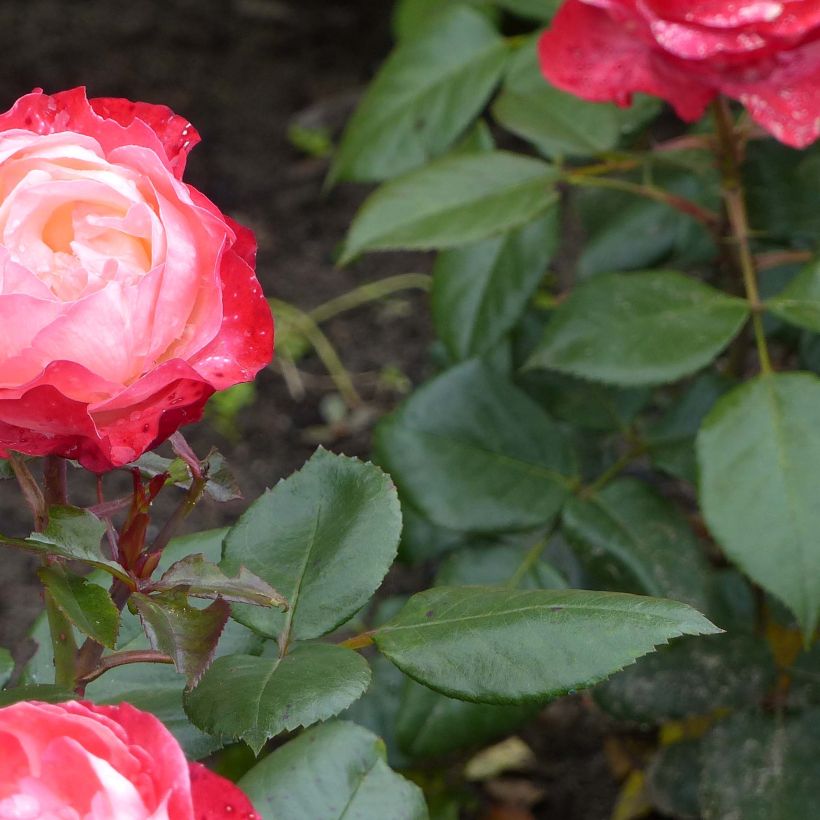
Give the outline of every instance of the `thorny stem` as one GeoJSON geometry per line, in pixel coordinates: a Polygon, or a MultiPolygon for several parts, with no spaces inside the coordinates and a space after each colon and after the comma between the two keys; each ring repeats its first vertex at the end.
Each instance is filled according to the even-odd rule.
{"type": "Polygon", "coordinates": [[[25,460],[18,454],[10,451],[8,458],[27,505],[32,513],[34,521],[34,531],[39,532],[44,531],[47,524],[47,508],[43,492],[28,467],[25,460]]]}
{"type": "Polygon", "coordinates": [[[719,97],[714,104],[714,114],[718,132],[720,169],[722,178],[722,191],[726,214],[731,232],[729,238],[734,247],[734,262],[743,282],[744,290],[752,312],[752,323],[762,374],[772,374],[772,367],[762,322],[762,304],[759,293],[755,261],[751,251],[749,225],[740,169],[740,147],[728,101],[723,97],[719,97]]]}
{"type": "Polygon", "coordinates": [[[45,490],[44,499],[47,507],[54,505],[68,505],[67,470],[67,460],[58,456],[47,456],[44,460],[44,486],[45,490]]]}
{"type": "MultiPolygon", "coordinates": [[[[189,463],[193,476],[191,486],[179,505],[145,553],[145,561],[137,568],[146,575],[150,575],[163,551],[184,521],[193,510],[201,498],[207,483],[207,476],[202,473],[197,459],[195,468],[189,463]]],[[[104,647],[89,637],[84,643],[77,658],[78,681],[77,692],[82,696],[86,685],[114,666],[141,661],[167,663],[162,653],[151,653],[143,652],[138,659],[134,653],[121,653],[103,658],[104,647]],[[111,665],[114,658],[127,658],[119,663],[115,662],[111,665]]],[[[118,610],[122,611],[132,591],[121,579],[114,579],[110,591],[111,598],[118,610]]],[[[182,450],[186,461],[196,458],[187,446],[176,440],[174,449],[179,455],[182,450]]]]}
{"type": "Polygon", "coordinates": [[[149,663],[174,664],[173,658],[163,653],[152,650],[133,650],[112,654],[102,659],[96,667],[80,678],[78,682],[83,688],[110,670],[125,665],[136,663],[149,663]]]}
{"type": "Polygon", "coordinates": [[[688,199],[651,185],[642,184],[616,178],[596,176],[586,173],[570,172],[563,177],[564,181],[571,185],[581,187],[595,187],[612,189],[634,194],[669,206],[691,217],[702,224],[712,233],[717,233],[720,225],[720,220],[717,214],[688,199]]]}
{"type": "Polygon", "coordinates": [[[190,488],[175,511],[165,524],[147,551],[148,556],[161,554],[181,525],[194,509],[202,497],[207,483],[207,477],[201,475],[193,477],[190,488]]]}

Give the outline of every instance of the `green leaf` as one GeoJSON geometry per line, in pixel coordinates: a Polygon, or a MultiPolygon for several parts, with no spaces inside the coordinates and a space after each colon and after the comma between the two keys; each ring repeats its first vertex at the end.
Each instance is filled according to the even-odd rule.
{"type": "MultiPolygon", "coordinates": [[[[478,585],[485,586],[504,585],[514,577],[528,557],[526,547],[502,544],[488,545],[462,548],[448,556],[442,564],[435,578],[435,584],[445,586],[478,585]]],[[[547,562],[539,559],[530,566],[519,580],[517,587],[527,589],[563,589],[569,585],[559,572],[547,562]]]]}
{"type": "Polygon", "coordinates": [[[766,302],[766,308],[778,317],[791,324],[807,329],[816,333],[820,333],[820,257],[803,268],[782,292],[766,302]]]}
{"type": "Polygon", "coordinates": [[[258,754],[266,740],[278,734],[325,720],[339,713],[364,693],[371,678],[367,662],[354,651],[339,646],[324,644],[297,644],[288,654],[280,658],[233,655],[220,658],[208,669],[198,686],[185,695],[185,708],[192,721],[205,731],[225,739],[243,739],[258,754]]]}
{"type": "Polygon", "coordinates": [[[445,152],[481,111],[500,78],[507,56],[507,48],[503,39],[483,15],[465,6],[453,6],[437,16],[436,25],[427,26],[419,35],[400,44],[381,68],[349,122],[329,174],[330,184],[339,180],[380,181],[413,170],[445,152]]]}
{"type": "Polygon", "coordinates": [[[164,591],[181,590],[189,596],[206,599],[222,598],[227,601],[267,607],[278,607],[283,610],[287,610],[288,602],[267,583],[241,566],[236,577],[229,577],[215,564],[206,561],[204,556],[200,554],[189,555],[177,562],[164,573],[159,581],[149,584],[143,591],[164,591]]]}
{"type": "Polygon", "coordinates": [[[558,213],[556,209],[532,223],[501,237],[492,238],[470,246],[445,252],[438,257],[433,273],[432,310],[437,332],[454,361],[459,361],[483,354],[494,348],[518,320],[545,273],[558,241],[558,213]]]}
{"type": "Polygon", "coordinates": [[[817,791],[817,760],[820,755],[820,710],[814,709],[792,717],[762,714],[736,714],[717,726],[705,739],[700,797],[703,820],[725,820],[736,817],[745,820],[793,820],[812,817],[816,811],[817,791]]]}
{"type": "Polygon", "coordinates": [[[14,472],[10,465],[9,461],[6,459],[0,459],[0,480],[6,480],[14,478],[14,472]]]}
{"type": "Polygon", "coordinates": [[[428,816],[422,792],[419,788],[391,770],[385,762],[384,746],[379,738],[363,728],[347,722],[338,721],[311,729],[270,754],[243,777],[238,785],[250,798],[263,820],[374,820],[425,820],[428,816]]]}
{"type": "Polygon", "coordinates": [[[526,530],[550,523],[571,491],[572,460],[561,430],[524,394],[478,361],[470,361],[450,370],[416,391],[402,407],[379,425],[376,436],[377,455],[411,503],[435,523],[458,530],[489,531],[526,530]]]}
{"type": "Polygon", "coordinates": [[[59,703],[76,699],[76,693],[66,690],[54,685],[29,685],[0,690],[0,709],[21,701],[38,701],[48,703],[59,703]]]}
{"type": "Polygon", "coordinates": [[[60,567],[56,565],[39,568],[38,576],[50,593],[55,603],[63,613],[79,631],[106,647],[113,648],[116,644],[120,620],[120,614],[107,591],[102,587],[79,576],[73,575],[60,567]]]}
{"type": "Polygon", "coordinates": [[[399,552],[399,560],[412,565],[418,565],[440,556],[463,544],[465,539],[465,533],[440,527],[432,522],[415,509],[405,497],[401,501],[403,520],[403,527],[399,552]]]}
{"type": "Polygon", "coordinates": [[[701,547],[684,515],[654,490],[641,481],[622,477],[590,497],[570,499],[563,512],[563,533],[580,556],[595,585],[618,591],[635,592],[682,601],[702,610],[708,608],[707,579],[709,568],[701,547]]]}
{"type": "MultiPolygon", "coordinates": [[[[577,276],[582,280],[604,273],[647,269],[666,266],[688,269],[696,265],[711,265],[717,250],[713,239],[705,228],[687,215],[666,205],[627,192],[597,188],[574,190],[573,200],[579,212],[583,237],[581,251],[577,266],[577,276]]],[[[688,169],[684,171],[652,168],[650,182],[667,191],[684,197],[713,210],[719,207],[718,191],[720,187],[714,164],[709,162],[707,152],[697,152],[700,157],[707,157],[707,174],[696,175],[688,169]]],[[[647,182],[645,168],[640,174],[626,176],[628,180],[639,184],[647,182]]]]}
{"type": "Polygon", "coordinates": [[[614,718],[642,723],[658,723],[709,714],[719,709],[753,708],[766,698],[776,681],[777,671],[773,657],[765,642],[755,637],[741,634],[687,638],[644,658],[601,684],[594,692],[596,701],[614,718]]]}
{"type": "Polygon", "coordinates": [[[817,143],[803,151],[783,151],[777,141],[755,140],[750,141],[743,168],[752,233],[782,247],[815,246],[820,232],[820,211],[817,207],[817,180],[820,176],[820,147],[817,143]]]}
{"type": "Polygon", "coordinates": [[[345,622],[367,602],[378,587],[396,556],[401,528],[401,515],[396,492],[388,476],[375,466],[319,449],[301,470],[279,484],[255,502],[226,536],[222,567],[231,573],[241,565],[273,585],[291,604],[287,614],[247,607],[234,607],[234,616],[263,634],[276,637],[285,628],[292,639],[310,639],[326,634],[345,622]]]}
{"type": "MultiPolygon", "coordinates": [[[[126,665],[111,670],[88,686],[85,696],[94,703],[118,704],[125,701],[139,709],[153,713],[174,735],[190,759],[202,759],[222,746],[221,741],[201,731],[192,724],[183,710],[183,693],[187,682],[173,665],[145,664],[126,665]]],[[[233,621],[229,621],[222,634],[217,649],[218,656],[234,653],[253,654],[262,651],[262,641],[253,632],[233,621]]],[[[121,650],[145,649],[150,645],[139,624],[133,624],[139,631],[131,641],[120,646],[121,650]]],[[[123,614],[124,620],[138,620],[126,610],[123,614]]]]}
{"type": "Polygon", "coordinates": [[[0,688],[6,685],[14,670],[15,666],[15,661],[9,650],[3,647],[0,647],[0,688]]]}
{"type": "Polygon", "coordinates": [[[68,506],[54,506],[49,509],[49,522],[44,533],[32,533],[27,539],[17,539],[0,536],[0,543],[14,546],[43,555],[55,556],[78,561],[100,569],[127,582],[131,580],[122,566],[107,557],[102,548],[102,541],[106,527],[103,522],[87,510],[68,506]]]}
{"type": "Polygon", "coordinates": [[[210,664],[215,654],[217,644],[230,614],[230,608],[224,600],[218,599],[205,609],[197,609],[190,606],[184,594],[168,592],[149,596],[134,592],[129,599],[129,604],[134,606],[139,615],[152,648],[170,656],[179,672],[185,676],[190,686],[195,685],[210,664]]]}
{"type": "Polygon", "coordinates": [[[524,45],[509,62],[502,89],[493,106],[492,113],[497,122],[511,132],[532,143],[546,155],[558,158],[564,156],[584,157],[610,151],[616,147],[624,134],[651,118],[660,108],[658,101],[648,98],[640,98],[627,110],[614,105],[590,102],[551,86],[541,71],[537,51],[537,35],[524,45]]]}
{"type": "Polygon", "coordinates": [[[623,594],[564,590],[523,591],[485,587],[438,587],[413,596],[400,614],[376,631],[374,637],[378,648],[404,672],[430,688],[459,699],[500,704],[544,700],[597,682],[674,637],[686,634],[710,634],[720,631],[696,611],[681,603],[623,594]]]}
{"type": "Polygon", "coordinates": [[[506,705],[494,705],[482,703],[474,703],[447,697],[407,678],[396,722],[397,739],[401,749],[413,759],[424,759],[447,755],[455,751],[488,743],[513,731],[534,717],[540,709],[540,704],[506,705]]]}
{"type": "Polygon", "coordinates": [[[516,14],[523,17],[536,20],[546,21],[550,20],[557,10],[562,0],[494,0],[495,4],[516,14]]]}
{"type": "Polygon", "coordinates": [[[627,386],[670,382],[695,371],[712,361],[734,337],[748,317],[748,308],[744,301],[723,294],[697,281],[671,271],[654,271],[628,274],[601,275],[582,285],[557,309],[548,325],[543,339],[528,363],[528,367],[539,367],[561,371],[585,378],[627,386]]]}
{"type": "Polygon", "coordinates": [[[556,205],[558,196],[553,187],[559,175],[553,167],[539,160],[504,151],[492,151],[443,158],[423,168],[385,184],[369,197],[355,218],[349,232],[340,263],[345,264],[362,253],[377,250],[451,248],[502,234],[511,229],[526,224],[556,205]]]}
{"type": "Polygon", "coordinates": [[[692,382],[677,402],[648,430],[647,441],[652,462],[658,468],[674,476],[695,484],[697,479],[697,467],[695,453],[695,438],[703,420],[719,398],[733,386],[731,380],[714,371],[705,371],[692,382]]]}
{"type": "Polygon", "coordinates": [[[600,432],[617,431],[625,432],[637,415],[647,405],[652,393],[648,388],[634,388],[628,389],[616,388],[554,372],[529,370],[517,377],[516,383],[538,402],[552,417],[578,428],[600,432]]]}
{"type": "Polygon", "coordinates": [[[700,503],[708,526],[729,557],[757,583],[778,597],[793,611],[807,636],[812,634],[817,624],[820,599],[820,509],[815,490],[820,483],[820,434],[817,423],[817,410],[820,405],[820,380],[807,372],[761,376],[725,395],[707,417],[696,442],[700,471],[700,503]]]}
{"type": "Polygon", "coordinates": [[[448,12],[456,5],[468,6],[484,16],[488,21],[496,22],[498,16],[495,10],[491,7],[490,0],[398,0],[394,5],[392,24],[394,36],[397,41],[406,41],[425,33],[429,29],[438,25],[438,17],[448,12]]]}
{"type": "Polygon", "coordinates": [[[411,762],[400,748],[396,736],[396,718],[403,693],[408,678],[386,658],[378,654],[369,659],[372,673],[371,682],[365,694],[338,716],[342,719],[349,720],[370,730],[383,739],[387,750],[387,758],[392,766],[405,767],[411,762]]]}

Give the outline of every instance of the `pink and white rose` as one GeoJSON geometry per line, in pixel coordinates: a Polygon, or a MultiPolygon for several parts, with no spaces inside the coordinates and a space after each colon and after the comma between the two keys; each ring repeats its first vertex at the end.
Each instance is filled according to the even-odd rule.
{"type": "Polygon", "coordinates": [[[58,455],[74,459],[98,473],[130,462],[200,415],[211,393],[252,378],[272,357],[273,327],[270,311],[254,273],[256,247],[252,233],[228,218],[202,194],[181,180],[188,152],[200,140],[192,125],[163,106],[107,98],[88,100],[82,87],[52,95],[36,91],[21,98],[0,119],[0,457],[11,449],[33,455],[58,455]]]}

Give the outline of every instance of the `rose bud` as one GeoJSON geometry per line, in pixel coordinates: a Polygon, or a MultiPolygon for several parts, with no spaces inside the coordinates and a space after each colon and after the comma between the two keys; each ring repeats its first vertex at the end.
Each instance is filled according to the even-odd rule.
{"type": "Polygon", "coordinates": [[[12,450],[32,455],[58,455],[73,459],[99,473],[132,461],[186,424],[199,419],[211,393],[250,379],[272,359],[273,327],[270,311],[254,273],[256,245],[252,233],[227,217],[202,194],[182,181],[187,154],[200,139],[190,123],[163,106],[112,99],[87,99],[82,87],[50,96],[38,91],[20,98],[0,121],[0,457],[12,450]]]}
{"type": "Polygon", "coordinates": [[[629,105],[633,92],[643,92],[666,99],[683,119],[691,122],[702,116],[707,105],[720,93],[739,101],[747,108],[752,118],[782,142],[795,147],[806,147],[820,137],[820,4],[814,0],[711,0],[693,3],[689,0],[567,0],[558,12],[550,29],[542,35],[539,46],[541,66],[546,77],[557,87],[587,99],[629,105]]]}
{"type": "Polygon", "coordinates": [[[100,706],[78,702],[55,704],[22,702],[0,709],[0,820],[224,820],[260,820],[247,797],[234,784],[195,763],[188,763],[177,741],[156,717],[126,704],[115,706],[100,706]]]}

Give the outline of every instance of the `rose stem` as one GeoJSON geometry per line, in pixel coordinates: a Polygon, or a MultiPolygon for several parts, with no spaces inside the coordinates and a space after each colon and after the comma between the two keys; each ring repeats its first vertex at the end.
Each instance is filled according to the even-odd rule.
{"type": "MultiPolygon", "coordinates": [[[[54,660],[56,685],[71,690],[75,688],[76,672],[77,648],[72,624],[56,603],[49,590],[45,588],[44,593],[45,606],[51,637],[54,660]]],[[[44,477],[44,492],[43,496],[47,520],[47,509],[54,505],[64,505],[68,503],[67,477],[67,461],[60,456],[47,456],[44,461],[43,473],[44,477]]]]}
{"type": "Polygon", "coordinates": [[[112,654],[103,658],[95,668],[80,678],[78,682],[83,688],[110,670],[128,664],[149,662],[150,663],[173,664],[174,660],[169,655],[153,650],[132,650],[112,654]]]}
{"type": "Polygon", "coordinates": [[[746,297],[752,312],[752,322],[761,370],[764,375],[772,374],[772,367],[762,322],[762,312],[763,308],[758,289],[756,265],[751,250],[748,217],[740,169],[739,143],[734,127],[732,115],[727,98],[719,97],[715,102],[713,108],[717,129],[723,198],[731,232],[729,238],[734,248],[734,262],[743,282],[746,297]]]}

